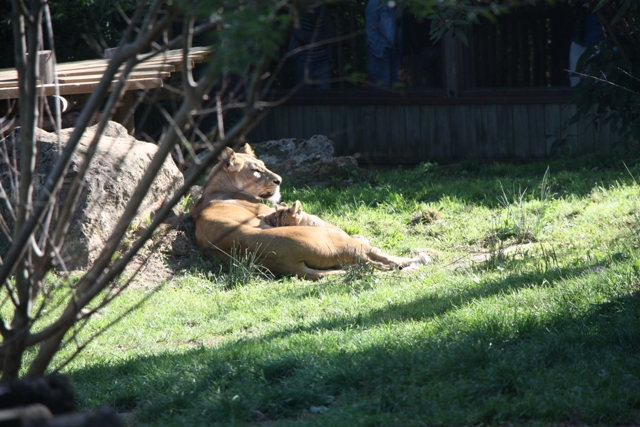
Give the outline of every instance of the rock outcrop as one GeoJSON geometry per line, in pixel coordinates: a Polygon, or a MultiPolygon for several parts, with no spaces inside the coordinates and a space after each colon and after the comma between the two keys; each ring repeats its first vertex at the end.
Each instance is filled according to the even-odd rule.
{"type": "MultiPolygon", "coordinates": [[[[136,140],[128,134],[123,126],[115,122],[110,122],[100,140],[96,153],[83,182],[83,190],[74,210],[62,253],[68,267],[80,267],[91,263],[97,256],[119,220],[139,181],[147,169],[157,149],[156,145],[136,140]]],[[[132,227],[138,225],[154,215],[165,199],[171,196],[184,182],[183,175],[169,156],[150,188],[139,209],[132,227]]],[[[39,129],[37,133],[37,145],[38,153],[36,163],[35,192],[39,193],[58,156],[58,140],[56,135],[39,129]]],[[[71,181],[83,163],[84,154],[95,134],[97,125],[86,130],[74,155],[64,183],[57,200],[64,200],[69,190],[71,181]]],[[[6,166],[14,161],[10,155],[15,152],[13,142],[19,134],[19,129],[5,140],[10,159],[4,166],[0,163],[0,179],[14,207],[16,206],[17,194],[11,194],[11,189],[15,190],[10,182],[10,168],[6,166]]],[[[70,128],[60,132],[63,147],[74,129],[70,128]]],[[[11,218],[2,211],[3,218],[11,218]]]]}
{"type": "Polygon", "coordinates": [[[356,158],[349,156],[334,157],[334,142],[324,135],[316,135],[306,140],[293,138],[274,140],[252,144],[258,156],[268,168],[279,174],[291,179],[295,182],[313,186],[321,186],[329,184],[349,184],[355,181],[374,179],[375,175],[372,171],[359,168],[356,158]]]}

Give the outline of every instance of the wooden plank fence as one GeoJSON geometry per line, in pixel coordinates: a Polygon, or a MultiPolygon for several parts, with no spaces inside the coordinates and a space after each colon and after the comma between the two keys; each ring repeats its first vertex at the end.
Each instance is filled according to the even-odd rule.
{"type": "Polygon", "coordinates": [[[249,140],[256,142],[284,138],[308,138],[317,134],[327,135],[333,140],[338,155],[354,155],[362,161],[377,164],[413,164],[421,162],[448,162],[464,160],[523,160],[544,158],[554,155],[561,149],[562,153],[574,156],[609,151],[621,141],[620,136],[610,133],[608,127],[596,126],[586,119],[571,125],[566,124],[576,111],[575,105],[568,103],[528,103],[524,104],[370,105],[281,105],[270,112],[249,135],[249,140]]]}

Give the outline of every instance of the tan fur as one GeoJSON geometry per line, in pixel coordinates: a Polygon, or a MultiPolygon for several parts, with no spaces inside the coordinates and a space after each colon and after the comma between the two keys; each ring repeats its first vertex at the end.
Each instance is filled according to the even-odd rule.
{"type": "Polygon", "coordinates": [[[415,258],[402,258],[384,254],[379,249],[371,247],[365,240],[350,236],[335,226],[327,227],[302,225],[294,227],[264,227],[263,222],[258,216],[268,216],[277,211],[264,204],[261,200],[269,200],[277,204],[279,195],[280,176],[268,170],[247,145],[237,153],[227,147],[219,156],[220,162],[212,171],[207,179],[202,196],[191,208],[191,213],[196,223],[196,241],[205,253],[226,259],[234,248],[253,251],[257,254],[260,263],[276,274],[297,276],[315,280],[327,275],[345,273],[344,266],[360,262],[369,263],[377,268],[385,270],[399,268],[410,270],[430,261],[426,255],[422,254],[415,258]]]}
{"type": "Polygon", "coordinates": [[[302,205],[300,201],[296,200],[292,206],[289,206],[285,203],[280,203],[275,206],[275,211],[268,215],[257,215],[268,226],[274,227],[291,226],[306,226],[332,228],[339,231],[343,231],[340,228],[321,219],[317,216],[309,214],[303,211],[302,205]]]}

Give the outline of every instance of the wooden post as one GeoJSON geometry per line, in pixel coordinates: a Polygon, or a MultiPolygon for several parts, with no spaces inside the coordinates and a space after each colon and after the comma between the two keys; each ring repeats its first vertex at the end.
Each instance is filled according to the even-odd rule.
{"type": "Polygon", "coordinates": [[[114,55],[117,48],[107,48],[109,49],[105,49],[103,55],[105,59],[109,59],[113,58],[114,55]]]}
{"type": "Polygon", "coordinates": [[[42,84],[54,84],[54,70],[52,58],[52,51],[48,50],[38,51],[39,71],[39,78],[42,84]]]}
{"type": "Polygon", "coordinates": [[[53,64],[52,57],[52,51],[48,50],[42,50],[38,52],[38,79],[41,84],[53,84],[54,82],[53,64]]]}
{"type": "Polygon", "coordinates": [[[127,130],[130,135],[134,134],[135,130],[134,111],[133,112],[134,104],[134,95],[130,92],[125,92],[122,96],[118,105],[113,114],[112,120],[117,122],[123,125],[127,130]]]}

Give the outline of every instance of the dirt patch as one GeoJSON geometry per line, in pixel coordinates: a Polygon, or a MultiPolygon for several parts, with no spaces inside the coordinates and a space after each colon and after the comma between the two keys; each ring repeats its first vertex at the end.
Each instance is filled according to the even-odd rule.
{"type": "Polygon", "coordinates": [[[125,275],[130,274],[139,269],[138,273],[130,285],[134,287],[152,287],[169,280],[179,272],[187,269],[195,263],[201,260],[202,255],[195,242],[195,224],[189,216],[184,218],[177,218],[171,223],[163,224],[154,232],[153,236],[128,266],[125,275]]]}
{"type": "MultiPolygon", "coordinates": [[[[192,267],[196,263],[203,263],[203,256],[195,242],[195,224],[189,216],[182,218],[174,218],[171,222],[160,225],[151,238],[132,260],[128,265],[121,277],[124,281],[132,277],[129,288],[152,288],[156,287],[164,282],[169,281],[177,274],[192,267]]],[[[135,241],[144,229],[140,228],[131,232],[124,239],[120,253],[124,253],[135,241]]],[[[87,269],[76,269],[73,274],[83,274],[87,269]]]]}
{"type": "Polygon", "coordinates": [[[499,251],[492,251],[488,250],[484,251],[474,251],[470,252],[464,257],[455,261],[446,267],[450,270],[466,269],[478,264],[481,264],[490,260],[497,255],[504,257],[512,257],[525,252],[535,247],[535,243],[524,243],[522,244],[517,244],[501,248],[499,251]]]}

